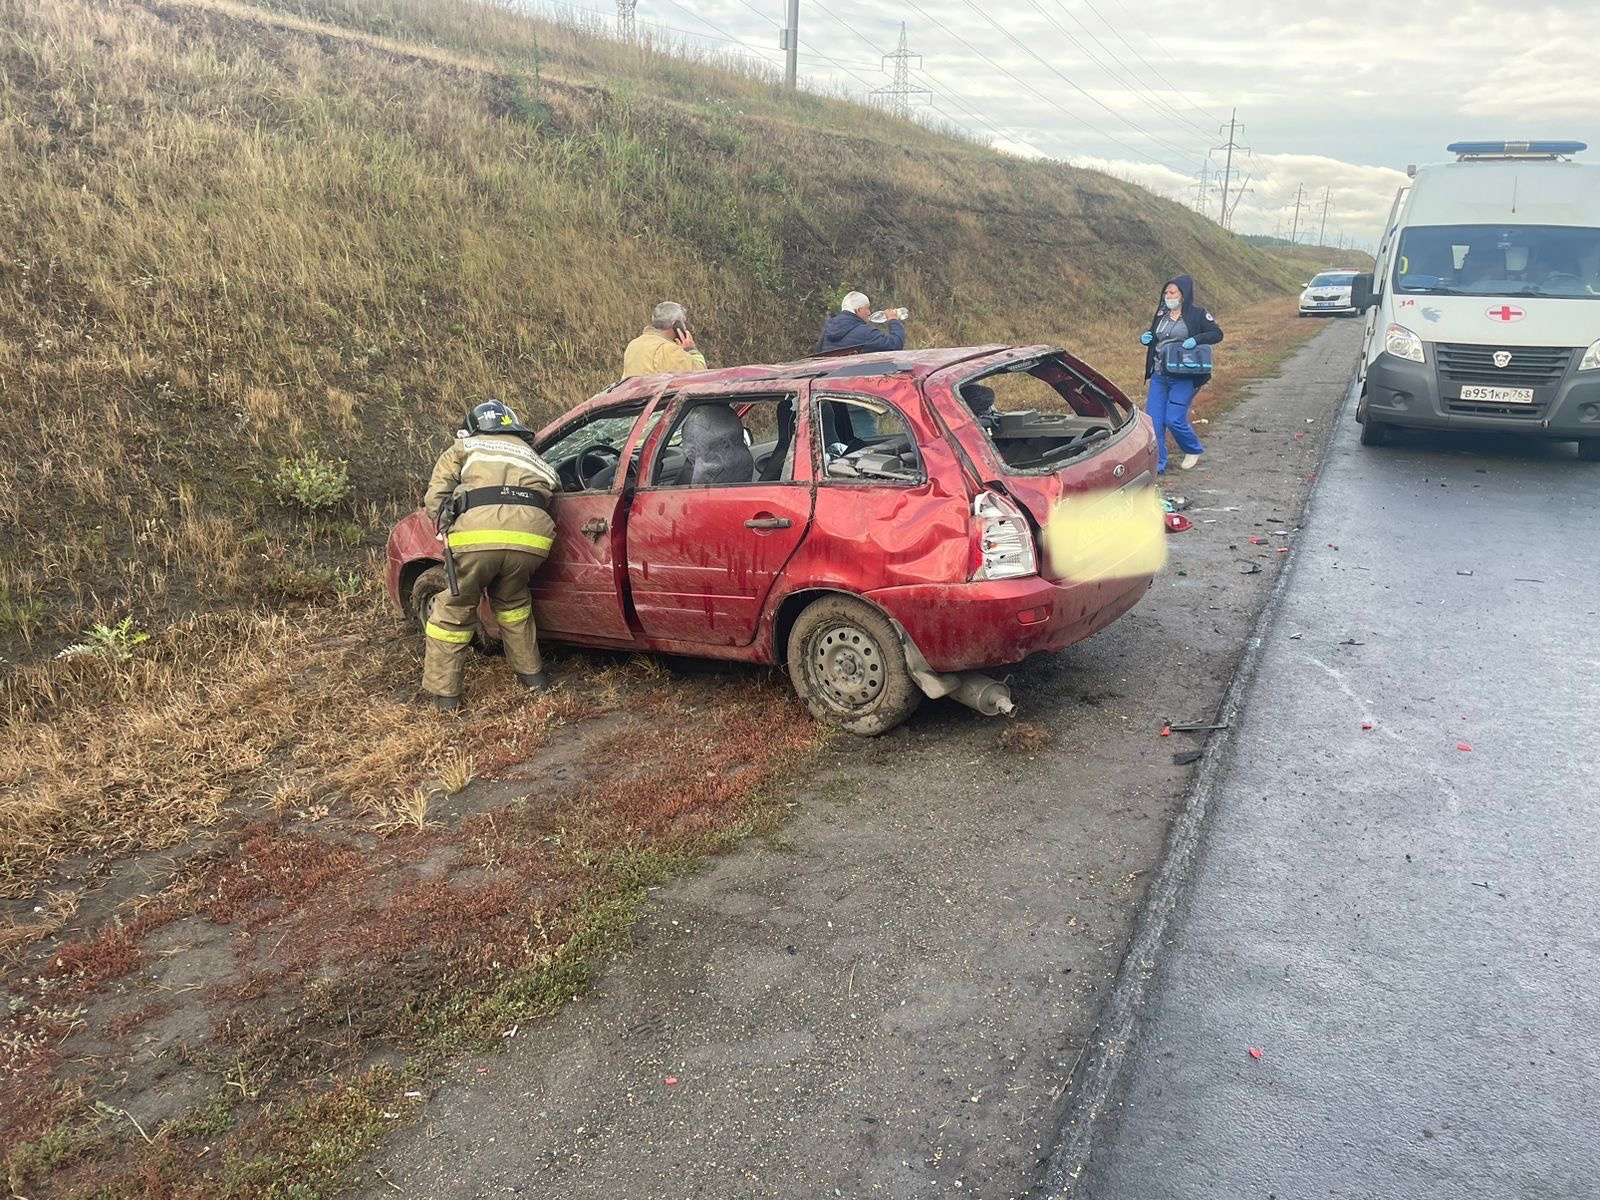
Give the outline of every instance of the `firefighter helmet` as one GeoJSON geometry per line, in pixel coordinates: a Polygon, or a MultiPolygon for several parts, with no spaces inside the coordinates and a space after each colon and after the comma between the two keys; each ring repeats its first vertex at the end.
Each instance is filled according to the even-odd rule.
{"type": "Polygon", "coordinates": [[[477,405],[468,412],[463,425],[466,434],[495,433],[506,433],[527,434],[533,432],[521,424],[514,411],[500,400],[493,399],[477,405]]]}

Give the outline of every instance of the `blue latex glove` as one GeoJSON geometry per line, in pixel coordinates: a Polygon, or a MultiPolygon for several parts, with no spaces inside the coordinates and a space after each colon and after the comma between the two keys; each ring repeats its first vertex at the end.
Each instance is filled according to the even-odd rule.
{"type": "Polygon", "coordinates": [[[1196,338],[1190,337],[1184,340],[1182,344],[1182,349],[1194,349],[1197,345],[1196,338]]]}
{"type": "Polygon", "coordinates": [[[1148,346],[1152,344],[1154,340],[1153,335],[1147,331],[1140,335],[1140,341],[1142,345],[1148,346]]]}

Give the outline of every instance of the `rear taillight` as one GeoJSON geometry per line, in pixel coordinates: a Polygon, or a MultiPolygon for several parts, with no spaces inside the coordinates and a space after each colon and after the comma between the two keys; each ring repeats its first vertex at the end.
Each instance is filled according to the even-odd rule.
{"type": "Polygon", "coordinates": [[[973,500],[973,580],[994,580],[1029,576],[1037,573],[1037,557],[1033,535],[1026,516],[1010,499],[998,493],[983,491],[973,500]]]}

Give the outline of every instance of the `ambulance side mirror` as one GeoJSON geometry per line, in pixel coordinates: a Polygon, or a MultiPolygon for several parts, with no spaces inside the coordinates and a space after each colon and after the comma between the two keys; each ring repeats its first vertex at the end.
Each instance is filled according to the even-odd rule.
{"type": "Polygon", "coordinates": [[[1358,313],[1363,313],[1373,306],[1374,301],[1373,290],[1375,276],[1371,273],[1361,273],[1355,275],[1352,280],[1351,291],[1351,303],[1358,313]]]}

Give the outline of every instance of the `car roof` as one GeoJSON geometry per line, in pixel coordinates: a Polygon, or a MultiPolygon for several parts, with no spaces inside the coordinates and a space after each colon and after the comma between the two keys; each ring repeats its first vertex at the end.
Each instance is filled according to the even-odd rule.
{"type": "Polygon", "coordinates": [[[747,385],[768,382],[780,384],[819,379],[857,380],[894,375],[907,375],[919,380],[948,367],[965,361],[996,357],[1015,358],[1049,353],[1057,348],[1045,345],[1017,346],[1000,343],[976,346],[946,347],[827,356],[813,356],[775,364],[750,364],[688,372],[634,377],[621,380],[554,420],[541,434],[566,423],[576,412],[625,400],[649,398],[664,387],[747,385]]]}

